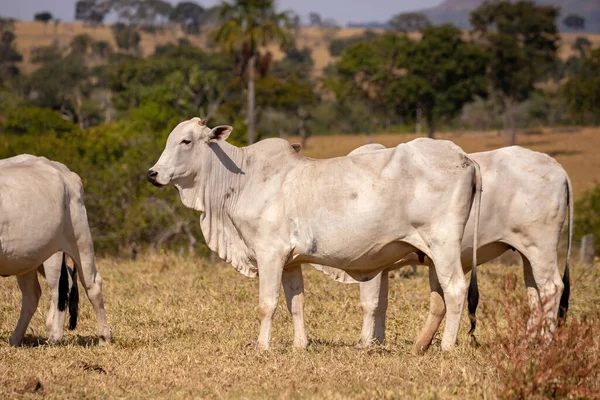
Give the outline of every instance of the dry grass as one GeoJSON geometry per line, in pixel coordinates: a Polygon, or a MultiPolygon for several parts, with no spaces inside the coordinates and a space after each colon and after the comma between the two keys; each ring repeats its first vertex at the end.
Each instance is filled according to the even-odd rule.
{"type": "MultiPolygon", "coordinates": [[[[17,47],[25,59],[21,66],[25,72],[30,72],[34,67],[30,61],[30,53],[32,48],[46,45],[56,42],[61,46],[67,46],[77,34],[88,34],[96,40],[103,40],[108,42],[116,48],[113,35],[109,25],[94,27],[78,22],[54,24],[54,23],[45,24],[41,22],[23,21],[16,23],[17,47]]],[[[329,45],[332,39],[361,35],[365,33],[365,28],[349,28],[333,29],[304,27],[296,36],[297,44],[300,48],[307,47],[312,50],[312,56],[315,63],[314,74],[318,75],[322,74],[323,69],[336,60],[329,54],[329,45]]],[[[156,44],[176,43],[178,38],[187,37],[194,45],[206,48],[206,33],[209,28],[205,28],[205,33],[199,36],[187,36],[176,26],[167,26],[164,32],[152,34],[141,32],[141,55],[146,56],[153,54],[156,44]]],[[[581,34],[565,33],[561,35],[563,39],[559,51],[559,56],[564,59],[575,53],[571,47],[578,36],[584,36],[588,38],[594,48],[600,46],[600,34],[581,34]]],[[[283,53],[277,48],[270,48],[276,60],[283,57],[283,53]]],[[[418,33],[412,33],[410,37],[419,38],[418,33]]]]}
{"type": "MultiPolygon", "coordinates": [[[[534,134],[521,133],[516,140],[520,146],[546,153],[555,158],[566,170],[572,181],[576,199],[585,191],[600,183],[600,157],[597,152],[600,147],[600,129],[596,128],[572,129],[565,129],[530,131],[534,134]]],[[[318,158],[327,158],[345,155],[354,149],[367,143],[367,135],[331,135],[313,137],[308,140],[307,147],[301,151],[308,156],[318,158]]],[[[504,146],[504,138],[495,132],[469,133],[455,133],[448,132],[441,133],[436,137],[453,141],[468,153],[493,150],[504,146]]],[[[374,136],[373,142],[382,144],[389,147],[414,139],[418,135],[406,134],[379,134],[374,136]]],[[[290,137],[289,142],[300,142],[298,137],[290,137]]]]}
{"type": "MultiPolygon", "coordinates": [[[[483,346],[478,349],[469,348],[466,334],[467,320],[463,322],[457,349],[447,353],[439,351],[439,336],[425,357],[412,354],[412,342],[424,321],[428,302],[428,286],[424,269],[416,279],[391,279],[387,344],[370,350],[355,350],[361,323],[357,286],[339,284],[312,270],[305,269],[307,301],[306,311],[307,329],[313,344],[308,352],[292,350],[292,324],[282,299],[274,322],[273,349],[270,353],[258,353],[253,346],[258,334],[257,281],[245,278],[226,265],[206,266],[199,260],[154,255],[134,262],[99,259],[109,320],[114,333],[114,345],[100,348],[96,346],[95,327],[90,305],[82,299],[80,325],[74,333],[66,333],[66,345],[50,346],[45,344],[44,318],[49,299],[45,283],[41,309],[34,317],[23,348],[9,348],[7,342],[18,316],[20,296],[14,277],[0,280],[0,398],[37,398],[37,393],[50,398],[314,398],[448,398],[495,398],[520,380],[507,379],[500,373],[511,366],[511,357],[504,350],[504,345],[511,340],[511,331],[506,325],[503,306],[505,276],[521,275],[520,269],[487,265],[480,269],[482,303],[478,337],[483,346]]],[[[598,268],[574,268],[570,322],[586,319],[585,326],[598,327],[600,274],[598,268]]],[[[519,316],[524,314],[524,288],[520,281],[515,290],[517,301],[512,305],[519,316]]],[[[597,338],[587,344],[588,359],[597,362],[599,346],[597,338]]],[[[597,373],[583,383],[586,390],[600,385],[597,373]]],[[[565,351],[553,349],[559,359],[565,351]]]]}

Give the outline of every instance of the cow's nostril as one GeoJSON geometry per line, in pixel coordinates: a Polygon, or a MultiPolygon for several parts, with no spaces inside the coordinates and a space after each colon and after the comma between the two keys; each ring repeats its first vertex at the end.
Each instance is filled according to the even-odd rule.
{"type": "Polygon", "coordinates": [[[158,174],[159,173],[151,169],[147,172],[147,179],[150,181],[154,181],[158,174]]]}

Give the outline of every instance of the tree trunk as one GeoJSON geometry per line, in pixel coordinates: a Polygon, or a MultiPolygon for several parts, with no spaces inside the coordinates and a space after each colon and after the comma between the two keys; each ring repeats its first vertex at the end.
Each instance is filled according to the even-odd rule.
{"type": "Polygon", "coordinates": [[[420,106],[418,106],[416,112],[416,134],[419,135],[421,134],[422,126],[422,119],[421,110],[420,106]]]}
{"type": "Polygon", "coordinates": [[[248,115],[247,117],[248,121],[247,140],[249,145],[254,144],[255,134],[255,66],[256,56],[254,55],[248,60],[248,108],[248,115]]]}
{"type": "Polygon", "coordinates": [[[436,138],[435,137],[435,129],[434,120],[432,112],[428,111],[427,112],[427,118],[426,116],[427,123],[428,137],[432,139],[436,138]]]}
{"type": "Polygon", "coordinates": [[[516,145],[517,130],[516,127],[516,110],[515,101],[507,96],[504,101],[505,105],[506,118],[505,119],[505,142],[507,146],[511,146],[516,145]]]}

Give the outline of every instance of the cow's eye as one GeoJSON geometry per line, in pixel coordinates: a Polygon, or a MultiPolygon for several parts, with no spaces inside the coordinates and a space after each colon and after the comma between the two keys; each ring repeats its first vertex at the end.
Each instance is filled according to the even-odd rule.
{"type": "Polygon", "coordinates": [[[185,144],[187,145],[191,143],[191,140],[183,139],[185,140],[183,140],[179,143],[184,144],[185,144]]]}

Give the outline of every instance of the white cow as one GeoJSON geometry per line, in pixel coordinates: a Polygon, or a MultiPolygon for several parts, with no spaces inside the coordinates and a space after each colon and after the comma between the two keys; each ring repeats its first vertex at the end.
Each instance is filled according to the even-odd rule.
{"type": "MultiPolygon", "coordinates": [[[[510,249],[517,251],[522,255],[529,304],[531,313],[528,322],[528,334],[534,336],[540,327],[544,340],[549,340],[555,329],[557,313],[562,321],[566,316],[569,297],[569,263],[571,248],[573,221],[573,198],[571,182],[565,170],[551,156],[516,146],[468,155],[480,165],[484,188],[481,201],[481,227],[478,233],[479,246],[477,254],[477,264],[490,261],[510,249]],[[568,240],[566,266],[563,279],[561,281],[558,265],[558,245],[568,211],[568,240]]],[[[388,290],[388,269],[368,282],[360,283],[361,303],[364,313],[363,327],[360,342],[365,345],[384,341],[388,290]]],[[[431,290],[429,315],[425,326],[415,344],[416,352],[422,352],[428,348],[446,311],[442,299],[442,290],[436,278],[434,269],[429,261],[430,269],[429,274],[431,290]]],[[[466,274],[471,268],[474,219],[472,214],[463,237],[462,265],[466,274]]],[[[358,148],[349,154],[376,153],[386,148],[381,144],[370,144],[358,148]]],[[[411,264],[424,263],[414,254],[400,262],[394,268],[411,264]]],[[[351,276],[340,273],[331,277],[345,283],[356,282],[351,276]]],[[[478,296],[474,289],[470,296],[478,296]]],[[[471,330],[475,329],[473,316],[471,330]]]]}
{"type": "MultiPolygon", "coordinates": [[[[22,310],[17,326],[10,340],[10,345],[17,345],[21,343],[28,325],[37,307],[41,293],[36,270],[48,259],[53,274],[46,274],[50,284],[56,286],[58,265],[62,265],[62,256],[54,253],[65,252],[74,262],[96,314],[101,345],[111,341],[111,332],[107,324],[102,295],[101,278],[95,267],[93,245],[83,201],[83,187],[79,177],[62,164],[39,157],[22,155],[11,163],[5,163],[0,169],[0,276],[16,275],[22,294],[22,310]]],[[[52,311],[64,308],[64,299],[59,298],[60,290],[52,290],[52,303],[49,315],[54,321],[47,321],[49,340],[53,343],[62,339],[65,313],[52,311]]]]}
{"type": "Polygon", "coordinates": [[[201,212],[200,225],[209,248],[247,277],[259,276],[259,306],[261,323],[258,349],[269,349],[272,323],[281,284],[284,288],[287,304],[295,323],[295,347],[305,347],[308,342],[303,323],[303,285],[301,263],[316,263],[331,268],[339,268],[358,281],[367,280],[413,251],[421,251],[433,260],[443,289],[448,313],[442,348],[454,347],[467,286],[460,262],[460,245],[473,200],[479,204],[480,175],[477,164],[451,142],[419,139],[376,154],[355,155],[325,160],[314,160],[298,154],[286,140],[268,139],[242,149],[224,142],[233,128],[227,125],[209,129],[199,117],[181,123],[170,133],[165,148],[158,161],[147,173],[148,180],[157,186],[175,185],[184,205],[201,212]]]}
{"type": "MultiPolygon", "coordinates": [[[[50,305],[46,321],[46,327],[49,338],[53,338],[51,341],[55,342],[57,338],[62,338],[67,305],[70,313],[69,327],[70,331],[76,328],[77,322],[79,295],[77,281],[76,283],[77,270],[68,266],[64,257],[64,253],[58,252],[45,261],[44,264],[38,267],[38,272],[45,277],[53,294],[51,298],[50,305]],[[60,325],[54,328],[55,312],[59,314],[56,317],[60,325]],[[55,304],[54,299],[58,299],[58,304],[55,304]]],[[[38,157],[28,154],[23,154],[16,156],[0,160],[0,167],[37,159],[38,157]]]]}

